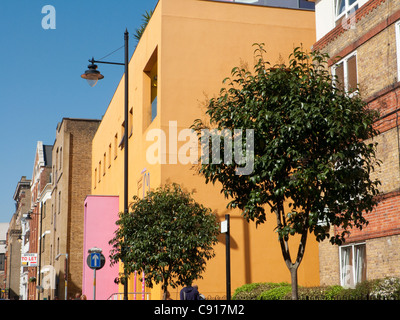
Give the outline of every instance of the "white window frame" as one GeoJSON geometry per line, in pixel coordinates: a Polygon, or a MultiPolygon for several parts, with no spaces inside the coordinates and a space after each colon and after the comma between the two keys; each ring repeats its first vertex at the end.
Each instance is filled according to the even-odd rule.
{"type": "Polygon", "coordinates": [[[400,81],[400,20],[395,23],[396,45],[396,49],[397,65],[397,81],[400,81]]]}
{"type": "Polygon", "coordinates": [[[365,264],[366,266],[367,257],[366,242],[359,242],[357,243],[353,243],[348,245],[344,245],[339,247],[339,255],[340,271],[339,269],[340,275],[340,285],[343,287],[347,288],[349,287],[354,288],[356,284],[361,282],[361,280],[360,279],[356,279],[356,256],[355,247],[363,245],[365,246],[365,264]],[[342,251],[344,248],[348,248],[351,247],[352,253],[352,262],[350,271],[347,266],[343,265],[342,256],[342,251]],[[351,285],[347,284],[348,280],[351,280],[351,285]]]}
{"type": "MultiPolygon", "coordinates": [[[[343,74],[344,82],[343,84],[345,92],[348,93],[349,89],[348,85],[348,60],[353,57],[355,56],[356,58],[356,67],[357,87],[359,83],[358,70],[357,51],[354,51],[333,65],[331,69],[332,73],[332,75],[336,76],[336,68],[339,64],[343,63],[343,74]]],[[[349,96],[353,96],[353,95],[358,93],[358,90],[355,91],[349,94],[349,96]]]]}
{"type": "Polygon", "coordinates": [[[341,0],[335,0],[334,7],[334,12],[335,22],[336,22],[344,17],[348,18],[348,17],[357,10],[355,8],[358,4],[358,8],[360,8],[360,1],[358,0],[356,0],[353,4],[349,5],[349,0],[343,0],[345,3],[345,9],[342,13],[338,14],[338,5],[341,0]]]}

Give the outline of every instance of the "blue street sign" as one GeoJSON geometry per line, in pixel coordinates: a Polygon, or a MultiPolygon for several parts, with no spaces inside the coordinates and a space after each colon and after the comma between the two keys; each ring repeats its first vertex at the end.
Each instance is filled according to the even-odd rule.
{"type": "Polygon", "coordinates": [[[101,266],[101,253],[96,252],[94,253],[90,253],[90,268],[100,268],[101,266]]]}

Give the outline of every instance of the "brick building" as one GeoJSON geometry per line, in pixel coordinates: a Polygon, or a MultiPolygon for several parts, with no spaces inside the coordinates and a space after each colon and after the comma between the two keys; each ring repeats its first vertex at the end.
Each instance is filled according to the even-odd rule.
{"type": "Polygon", "coordinates": [[[29,244],[29,253],[37,255],[37,265],[28,268],[28,279],[31,279],[28,284],[28,300],[35,300],[40,293],[37,288],[40,284],[40,271],[41,263],[44,262],[45,258],[42,254],[42,250],[45,246],[43,240],[44,236],[43,232],[43,220],[45,219],[46,205],[50,199],[50,191],[48,186],[51,181],[52,159],[52,145],[44,145],[40,140],[37,144],[33,169],[31,187],[31,200],[28,221],[29,219],[29,232],[27,232],[29,244]]]}
{"type": "Polygon", "coordinates": [[[6,281],[5,274],[5,268],[6,258],[5,260],[6,255],[7,233],[9,225],[9,223],[0,223],[0,299],[2,299],[6,297],[6,290],[5,285],[6,281]]]}
{"type": "Polygon", "coordinates": [[[370,224],[361,231],[353,229],[345,245],[338,247],[326,242],[320,243],[320,272],[321,284],[340,284],[344,286],[353,286],[362,280],[395,276],[400,277],[400,271],[397,267],[400,263],[400,218],[398,210],[400,202],[400,166],[399,103],[398,97],[400,84],[400,1],[384,0],[316,0],[316,14],[317,40],[312,49],[328,53],[332,57],[340,57],[330,62],[332,73],[336,75],[345,89],[350,91],[358,86],[359,93],[372,109],[380,110],[380,118],[376,125],[381,134],[375,139],[378,144],[377,156],[383,163],[374,174],[381,180],[379,203],[375,211],[365,216],[370,224]]]}
{"type": "Polygon", "coordinates": [[[61,300],[71,297],[82,290],[83,233],[84,227],[84,199],[91,191],[91,161],[92,139],[97,130],[100,120],[93,120],[64,118],[57,126],[56,137],[52,151],[52,182],[50,220],[50,258],[51,266],[54,270],[55,290],[51,292],[51,300],[56,296],[61,300]]]}
{"type": "Polygon", "coordinates": [[[25,229],[23,221],[29,211],[31,195],[30,190],[30,183],[32,182],[23,175],[18,183],[13,196],[16,206],[16,210],[10,221],[6,239],[7,243],[6,262],[5,270],[6,282],[5,290],[8,298],[11,299],[18,299],[24,296],[26,292],[24,286],[24,272],[26,268],[21,266],[21,254],[26,243],[26,239],[24,235],[26,230],[25,229]]]}

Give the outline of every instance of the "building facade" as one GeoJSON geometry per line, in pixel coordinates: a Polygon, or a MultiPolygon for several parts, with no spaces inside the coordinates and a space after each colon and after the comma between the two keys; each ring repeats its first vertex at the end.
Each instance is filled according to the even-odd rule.
{"type": "Polygon", "coordinates": [[[30,186],[31,181],[24,176],[23,176],[17,184],[13,197],[16,206],[16,210],[11,219],[9,224],[9,228],[7,234],[6,271],[6,287],[7,297],[13,300],[27,297],[27,268],[21,265],[21,255],[28,252],[26,247],[27,239],[25,236],[26,232],[25,223],[25,218],[29,212],[31,199],[30,186]]]}
{"type": "Polygon", "coordinates": [[[6,267],[6,259],[7,237],[7,233],[9,225],[9,223],[0,223],[0,299],[4,299],[7,295],[6,294],[6,277],[5,273],[6,267]]]}
{"type": "Polygon", "coordinates": [[[358,87],[357,91],[370,107],[380,112],[380,120],[375,124],[380,133],[375,139],[378,144],[377,157],[383,163],[373,174],[381,180],[379,203],[376,209],[366,217],[370,224],[361,231],[353,229],[344,246],[332,246],[328,243],[321,243],[319,252],[321,284],[338,284],[351,287],[363,280],[381,278],[392,276],[400,277],[398,266],[400,262],[400,217],[398,211],[400,200],[400,142],[398,117],[399,107],[398,97],[400,84],[400,2],[389,0],[316,0],[316,23],[317,41],[312,48],[328,53],[332,57],[339,57],[330,61],[331,72],[338,77],[338,81],[349,93],[358,87]]]}
{"type": "Polygon", "coordinates": [[[34,161],[31,185],[31,199],[29,215],[29,230],[28,234],[29,248],[29,254],[36,256],[36,263],[28,268],[28,300],[36,300],[42,291],[40,287],[41,279],[40,266],[45,257],[42,254],[42,250],[46,244],[42,241],[46,203],[50,198],[49,184],[51,183],[52,157],[52,145],[43,145],[43,142],[38,141],[34,161]]]}
{"type": "MultiPolygon", "coordinates": [[[[193,154],[188,156],[191,141],[187,133],[194,120],[205,116],[204,102],[219,92],[225,78],[230,75],[232,68],[239,65],[251,67],[254,62],[254,43],[265,43],[267,58],[272,63],[278,63],[292,52],[293,48],[302,44],[304,48],[310,48],[315,41],[314,11],[300,6],[298,1],[291,1],[292,8],[277,7],[278,3],[271,1],[238,1],[234,3],[226,1],[172,0],[159,0],[152,17],[136,48],[129,65],[129,117],[127,126],[129,151],[129,177],[128,186],[129,200],[135,195],[144,197],[148,190],[172,182],[178,183],[186,190],[196,190],[195,199],[215,212],[221,221],[226,213],[231,214],[232,260],[232,290],[246,283],[290,281],[290,274],[283,260],[272,220],[257,228],[254,224],[245,222],[239,211],[226,209],[227,201],[220,193],[220,186],[206,185],[203,177],[197,175],[193,169],[193,154]]],[[[119,196],[119,210],[123,212],[123,178],[124,156],[122,138],[124,134],[124,80],[123,76],[93,140],[92,179],[92,195],[119,196]]],[[[216,257],[207,263],[207,269],[202,279],[197,282],[200,292],[209,297],[225,297],[225,244],[223,240],[215,248],[216,257]]],[[[304,259],[299,269],[299,284],[309,286],[319,284],[318,244],[310,238],[304,259]]],[[[142,284],[140,275],[134,274],[128,282],[128,292],[149,291],[142,284]]],[[[161,299],[160,287],[151,289],[151,299],[161,299]]],[[[179,288],[170,291],[172,299],[179,299],[179,288]]],[[[121,285],[119,291],[124,292],[121,285]]]]}
{"type": "Polygon", "coordinates": [[[109,257],[112,247],[108,241],[114,237],[115,225],[109,222],[118,220],[119,206],[119,201],[118,196],[89,196],[85,198],[84,221],[83,254],[82,264],[83,268],[82,293],[86,296],[88,300],[117,300],[121,297],[118,293],[118,288],[119,268],[118,264],[110,265],[109,261],[109,257]],[[88,263],[88,257],[93,248],[101,249],[105,262],[101,269],[96,274],[96,285],[94,288],[94,272],[88,263]]]}
{"type": "MultiPolygon", "coordinates": [[[[39,243],[38,252],[37,280],[36,284],[37,292],[37,300],[49,300],[54,295],[53,293],[55,289],[55,272],[52,261],[51,222],[52,217],[51,214],[51,178],[51,174],[47,183],[42,190],[38,200],[39,208],[39,235],[38,239],[39,243]]],[[[52,149],[49,150],[50,156],[52,153],[52,149]]],[[[48,159],[49,163],[51,166],[51,159],[48,159]]]]}
{"type": "MultiPolygon", "coordinates": [[[[99,120],[65,118],[57,125],[55,141],[52,150],[52,177],[51,194],[50,225],[46,225],[46,230],[51,231],[44,237],[50,240],[49,246],[50,264],[49,270],[54,273],[55,288],[51,293],[51,299],[57,298],[61,300],[67,299],[82,291],[82,271],[84,216],[84,204],[85,198],[91,191],[91,158],[92,140],[100,122],[99,120]]],[[[46,215],[49,206],[46,201],[46,215]]]]}

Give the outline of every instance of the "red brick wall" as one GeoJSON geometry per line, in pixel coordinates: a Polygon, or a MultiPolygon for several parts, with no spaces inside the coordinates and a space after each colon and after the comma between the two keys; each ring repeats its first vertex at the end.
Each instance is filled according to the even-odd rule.
{"type": "Polygon", "coordinates": [[[369,222],[368,226],[361,231],[358,229],[350,229],[351,234],[348,238],[348,242],[361,241],[374,238],[394,235],[400,233],[400,221],[399,217],[400,199],[400,191],[396,191],[384,195],[378,205],[373,212],[364,215],[369,222]]]}

